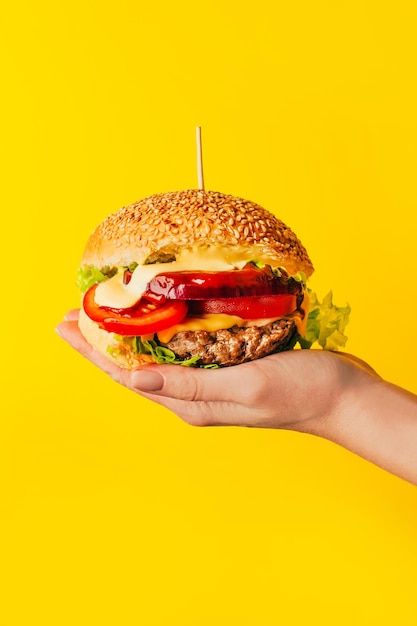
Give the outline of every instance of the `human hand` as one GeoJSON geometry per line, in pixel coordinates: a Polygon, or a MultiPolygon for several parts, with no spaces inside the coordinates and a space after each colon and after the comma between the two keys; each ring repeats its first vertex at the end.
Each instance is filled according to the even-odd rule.
{"type": "Polygon", "coordinates": [[[320,430],[325,423],[336,415],[341,401],[349,387],[376,374],[364,363],[352,355],[332,353],[320,350],[301,351],[297,350],[277,354],[237,366],[211,370],[185,367],[180,365],[147,365],[132,371],[122,369],[102,355],[86,342],[78,328],[78,311],[71,311],[57,329],[61,336],[75,349],[118,382],[135,392],[171,410],[188,423],[194,425],[233,425],[293,429],[320,434],[320,430]]]}
{"type": "Polygon", "coordinates": [[[211,370],[186,367],[179,365],[147,365],[131,371],[122,369],[97,351],[87,343],[78,328],[78,311],[68,312],[65,320],[57,328],[60,335],[75,349],[118,382],[135,392],[171,410],[186,422],[195,426],[224,425],[282,428],[318,435],[339,444],[398,476],[417,484],[416,444],[417,440],[417,396],[381,379],[370,366],[353,355],[319,350],[296,350],[274,354],[258,360],[236,366],[211,370]]]}

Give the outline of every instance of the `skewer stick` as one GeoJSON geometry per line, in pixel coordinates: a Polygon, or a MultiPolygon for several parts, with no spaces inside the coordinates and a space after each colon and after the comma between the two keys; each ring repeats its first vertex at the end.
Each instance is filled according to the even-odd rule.
{"type": "Polygon", "coordinates": [[[198,185],[198,189],[204,190],[204,177],[203,173],[202,152],[201,126],[197,126],[196,129],[196,133],[197,155],[197,163],[198,185]]]}

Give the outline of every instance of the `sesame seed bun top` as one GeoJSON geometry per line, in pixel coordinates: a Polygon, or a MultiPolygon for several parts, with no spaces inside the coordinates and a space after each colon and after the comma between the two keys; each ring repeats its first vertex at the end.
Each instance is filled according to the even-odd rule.
{"type": "Polygon", "coordinates": [[[217,192],[201,190],[185,190],[152,195],[123,208],[107,217],[89,237],[82,259],[82,265],[93,265],[99,268],[106,266],[129,266],[132,262],[142,263],[151,255],[160,252],[176,253],[180,249],[202,244],[229,246],[239,246],[253,250],[253,256],[271,264],[283,266],[291,273],[302,271],[309,277],[314,270],[306,250],[292,230],[270,212],[253,202],[217,192]]]}

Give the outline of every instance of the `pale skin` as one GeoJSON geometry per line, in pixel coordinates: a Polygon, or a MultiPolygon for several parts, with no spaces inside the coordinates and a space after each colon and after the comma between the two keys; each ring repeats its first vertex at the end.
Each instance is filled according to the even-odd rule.
{"type": "Polygon", "coordinates": [[[417,485],[417,396],[382,379],[370,366],[353,355],[319,350],[296,350],[269,356],[259,360],[233,367],[211,370],[184,367],[180,365],[149,365],[130,371],[121,368],[99,353],[86,342],[78,328],[78,309],[69,312],[57,330],[65,341],[116,381],[142,396],[167,408],[189,424],[197,426],[221,425],[275,428],[292,430],[320,436],[344,447],[405,480],[417,485]]]}

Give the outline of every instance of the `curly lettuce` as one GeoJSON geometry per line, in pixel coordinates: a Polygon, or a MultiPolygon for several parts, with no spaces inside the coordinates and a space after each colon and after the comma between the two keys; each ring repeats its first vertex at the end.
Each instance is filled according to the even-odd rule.
{"type": "Polygon", "coordinates": [[[333,295],[331,290],[324,298],[322,302],[320,302],[315,292],[309,291],[310,303],[310,311],[307,322],[306,332],[303,337],[298,336],[298,341],[302,349],[309,349],[314,343],[318,343],[323,349],[330,350],[337,350],[344,347],[347,341],[347,337],[344,332],[349,320],[351,308],[348,303],[343,307],[339,307],[332,303],[333,295]]]}
{"type": "Polygon", "coordinates": [[[155,340],[144,340],[138,336],[133,338],[132,347],[133,351],[139,354],[150,354],[157,363],[168,363],[181,364],[187,366],[195,365],[200,358],[198,355],[186,360],[180,360],[173,351],[160,345],[155,340]]]}
{"type": "Polygon", "coordinates": [[[92,265],[84,266],[78,268],[77,275],[77,286],[82,293],[84,293],[91,287],[95,284],[103,281],[115,275],[118,271],[116,267],[106,266],[100,269],[92,265]]]}
{"type": "Polygon", "coordinates": [[[166,363],[177,364],[190,367],[201,367],[207,369],[217,369],[219,366],[215,364],[203,365],[197,363],[201,358],[197,355],[184,360],[178,358],[175,353],[171,350],[158,344],[155,340],[144,340],[138,336],[132,338],[132,349],[139,354],[149,354],[154,358],[157,363],[166,363]]]}

